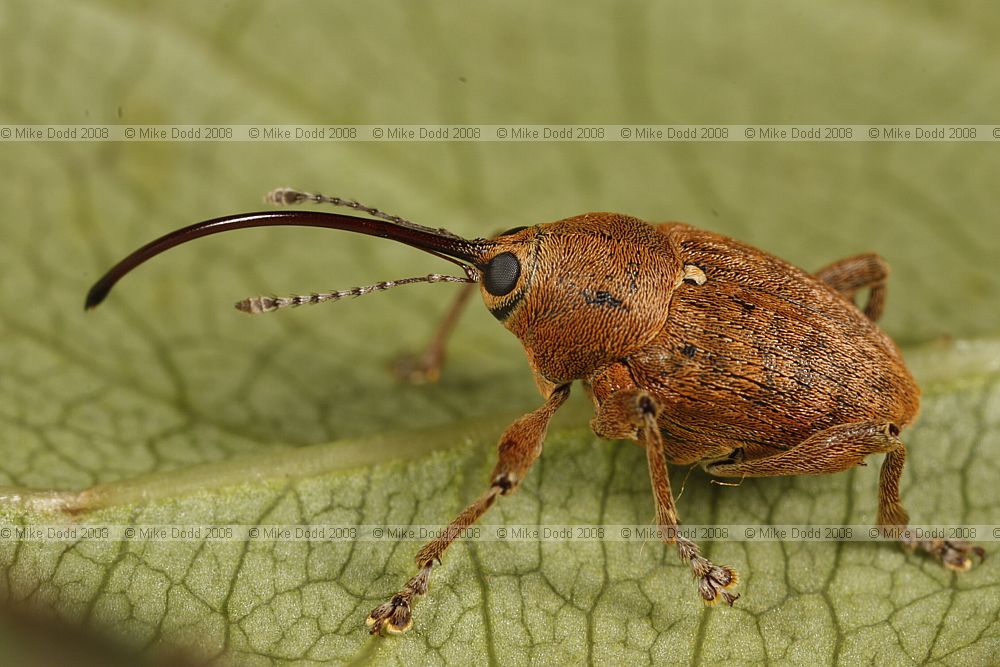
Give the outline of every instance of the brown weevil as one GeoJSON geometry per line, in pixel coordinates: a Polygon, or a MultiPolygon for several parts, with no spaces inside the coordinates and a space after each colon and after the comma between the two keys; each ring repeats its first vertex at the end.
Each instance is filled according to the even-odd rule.
{"type": "MultiPolygon", "coordinates": [[[[875,323],[883,311],[888,267],[875,253],[838,260],[812,275],[774,256],[724,236],[678,223],[651,224],[619,213],[591,213],[551,223],[515,228],[493,238],[464,239],[443,229],[428,228],[348,200],[280,188],[267,197],[272,204],[329,203],[367,212],[371,218],[312,211],[272,211],[223,217],[186,227],[147,244],[112,268],[87,294],[86,308],[95,307],[126,272],[168,248],[211,233],[259,226],[294,225],[340,229],[400,241],[457,264],[465,276],[428,275],[342,291],[284,298],[259,297],[238,302],[239,310],[258,312],[352,296],[414,282],[477,282],[487,309],[522,342],[544,405],[514,421],[500,437],[497,461],[484,492],[416,555],[417,574],[366,619],[372,633],[407,631],[415,598],[426,592],[431,571],[451,543],[492,506],[498,497],[515,492],[540,454],[550,419],[568,397],[572,382],[581,380],[596,409],[591,428],[602,438],[632,440],[645,447],[658,527],[692,571],[704,602],[735,602],[736,571],[706,560],[693,542],[677,534],[678,518],[666,465],[700,464],[711,475],[733,478],[832,473],[858,466],[869,454],[884,453],[879,480],[877,522],[910,547],[927,551],[952,570],[966,571],[983,550],[960,541],[914,540],[901,530],[909,522],[898,492],[906,451],[899,434],[919,412],[919,390],[894,343],[875,323]],[[856,291],[870,290],[863,311],[853,303],[856,291]]],[[[442,341],[454,320],[454,307],[421,369],[432,378],[442,358],[442,341]]]]}

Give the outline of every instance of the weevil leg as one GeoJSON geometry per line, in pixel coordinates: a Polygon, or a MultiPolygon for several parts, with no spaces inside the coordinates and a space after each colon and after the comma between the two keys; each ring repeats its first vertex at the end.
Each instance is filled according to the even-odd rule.
{"type": "Polygon", "coordinates": [[[912,540],[902,539],[903,544],[911,549],[918,549],[927,553],[939,561],[947,568],[957,572],[965,572],[972,568],[973,562],[971,555],[975,555],[980,561],[984,560],[985,554],[983,548],[964,541],[939,539],[929,540],[912,540]]]}
{"type": "Polygon", "coordinates": [[[405,355],[394,361],[392,368],[394,374],[401,380],[415,384],[433,383],[439,379],[441,368],[444,362],[447,343],[463,311],[475,289],[477,284],[464,284],[447,311],[430,342],[422,353],[405,355]]]}
{"type": "Polygon", "coordinates": [[[817,271],[815,275],[840,293],[846,298],[853,301],[855,294],[860,290],[869,288],[870,292],[868,301],[863,311],[870,320],[877,321],[880,317],[885,306],[886,284],[889,273],[889,266],[879,255],[872,253],[864,253],[834,262],[817,271]]]}
{"type": "Polygon", "coordinates": [[[545,403],[538,409],[521,417],[507,428],[498,443],[498,460],[490,476],[490,485],[486,492],[463,510],[438,537],[421,548],[416,557],[418,573],[397,593],[387,602],[375,608],[366,621],[372,634],[379,634],[383,628],[392,633],[406,632],[412,624],[411,610],[416,598],[426,593],[430,574],[435,562],[440,563],[443,554],[455,539],[461,536],[464,530],[477,521],[494,503],[499,495],[507,495],[515,491],[541,453],[543,441],[551,418],[568,397],[570,389],[568,384],[554,388],[545,403]]]}
{"type": "Polygon", "coordinates": [[[964,541],[939,539],[923,540],[914,539],[910,534],[902,531],[907,525],[907,513],[903,510],[899,494],[899,482],[905,462],[906,450],[900,441],[898,448],[888,452],[880,470],[878,523],[889,536],[898,538],[908,548],[926,552],[939,561],[947,568],[959,572],[967,571],[973,566],[972,553],[982,560],[985,554],[982,548],[964,541]]]}
{"type": "Polygon", "coordinates": [[[840,472],[863,464],[863,460],[870,454],[887,453],[880,472],[878,511],[878,522],[880,526],[905,528],[909,517],[903,507],[899,493],[899,483],[905,461],[905,448],[899,437],[899,428],[893,423],[862,422],[835,426],[815,434],[793,448],[770,455],[756,458],[734,458],[712,461],[704,465],[705,470],[713,475],[725,477],[747,477],[822,474],[840,472]]]}
{"type": "Polygon", "coordinates": [[[736,584],[738,579],[736,572],[729,567],[716,565],[701,555],[698,545],[678,534],[678,517],[669,479],[662,437],[657,421],[660,408],[647,392],[634,388],[616,391],[601,402],[597,415],[591,422],[592,428],[599,436],[614,439],[626,438],[636,440],[645,447],[656,512],[656,518],[664,543],[676,543],[679,558],[689,565],[698,583],[699,594],[707,604],[715,604],[720,598],[730,605],[740,596],[727,590],[736,584]]]}
{"type": "MultiPolygon", "coordinates": [[[[746,450],[737,450],[731,458],[705,462],[704,469],[711,474],[726,477],[782,476],[788,475],[823,474],[843,471],[862,464],[869,454],[904,451],[897,425],[890,423],[861,422],[835,426],[816,433],[792,448],[765,456],[755,457],[747,456],[746,450]]],[[[889,524],[906,524],[906,514],[899,501],[898,482],[906,455],[899,453],[887,458],[883,465],[883,478],[880,487],[880,517],[900,520],[886,522],[889,524]]]]}
{"type": "Polygon", "coordinates": [[[791,449],[765,457],[738,460],[729,459],[710,462],[703,465],[706,471],[716,476],[741,477],[822,474],[838,472],[863,464],[863,459],[871,454],[882,453],[886,455],[880,470],[877,521],[884,535],[897,538],[907,547],[928,552],[950,569],[961,571],[968,570],[972,566],[971,553],[983,557],[983,549],[958,541],[932,540],[915,540],[905,531],[909,518],[900,498],[899,485],[905,463],[906,449],[899,437],[899,428],[893,423],[862,422],[832,427],[814,435],[791,449]]]}

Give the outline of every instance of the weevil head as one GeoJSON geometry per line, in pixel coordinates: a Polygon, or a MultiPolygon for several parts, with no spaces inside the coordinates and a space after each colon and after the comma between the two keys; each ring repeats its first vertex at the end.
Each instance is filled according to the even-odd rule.
{"type": "Polygon", "coordinates": [[[585,378],[603,366],[624,358],[646,344],[663,329],[680,266],[666,237],[654,227],[638,219],[611,213],[592,213],[552,223],[511,230],[495,238],[487,256],[476,264],[481,272],[481,294],[489,311],[522,341],[532,365],[548,380],[558,383],[585,378]]]}

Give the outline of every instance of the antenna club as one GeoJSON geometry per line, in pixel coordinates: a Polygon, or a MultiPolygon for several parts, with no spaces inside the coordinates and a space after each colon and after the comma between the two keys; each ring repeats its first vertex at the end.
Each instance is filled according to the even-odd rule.
{"type": "Polygon", "coordinates": [[[279,308],[278,299],[274,297],[259,296],[245,299],[236,303],[234,308],[248,314],[258,314],[275,310],[279,308]]]}
{"type": "Polygon", "coordinates": [[[300,203],[310,198],[309,194],[286,187],[282,187],[271,191],[265,195],[264,199],[265,203],[282,206],[293,205],[300,203]]]}

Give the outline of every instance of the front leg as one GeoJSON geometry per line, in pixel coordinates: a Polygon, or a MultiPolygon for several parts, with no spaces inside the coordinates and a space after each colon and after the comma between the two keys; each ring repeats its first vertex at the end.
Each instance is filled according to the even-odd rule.
{"type": "Polygon", "coordinates": [[[383,628],[392,633],[403,633],[412,626],[411,609],[416,597],[425,594],[428,589],[429,576],[436,560],[439,564],[443,554],[453,541],[482,516],[494,503],[498,495],[506,495],[515,491],[541,453],[543,441],[551,418],[569,395],[569,384],[553,388],[544,405],[514,422],[504,433],[498,445],[498,461],[490,476],[490,485],[486,492],[462,511],[449,525],[442,535],[422,548],[416,557],[418,572],[406,585],[387,602],[374,609],[366,621],[372,634],[379,634],[383,628]]]}
{"type": "Polygon", "coordinates": [[[663,541],[668,544],[676,543],[679,557],[688,564],[697,581],[700,595],[707,604],[714,604],[720,597],[730,605],[740,596],[726,590],[737,584],[737,573],[729,567],[716,565],[702,556],[696,544],[678,534],[678,517],[669,479],[664,453],[664,446],[657,419],[660,409],[653,397],[638,388],[632,387],[614,392],[600,403],[597,416],[590,422],[597,435],[611,439],[635,439],[645,448],[656,511],[657,522],[663,541]]]}

